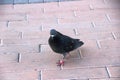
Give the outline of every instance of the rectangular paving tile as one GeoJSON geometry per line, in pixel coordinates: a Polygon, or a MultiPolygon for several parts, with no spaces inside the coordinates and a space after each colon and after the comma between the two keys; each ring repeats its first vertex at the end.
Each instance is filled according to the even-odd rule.
{"type": "Polygon", "coordinates": [[[119,78],[120,76],[120,67],[108,67],[108,70],[110,77],[114,77],[119,78]]]}
{"type": "Polygon", "coordinates": [[[30,53],[28,52],[34,53],[35,52],[39,52],[39,45],[6,45],[1,47],[0,48],[0,52],[3,53],[8,53],[6,52],[12,53],[16,53],[26,52],[30,53]]]}
{"type": "Polygon", "coordinates": [[[2,80],[40,80],[39,77],[39,72],[31,70],[32,71],[24,71],[16,72],[12,72],[4,73],[0,74],[1,75],[0,78],[2,80]]]}
{"type": "Polygon", "coordinates": [[[91,80],[120,80],[120,78],[104,78],[102,79],[88,79],[91,80]]]}
{"type": "Polygon", "coordinates": [[[9,63],[17,62],[18,60],[18,54],[16,53],[0,53],[0,65],[4,64],[9,63]]]}
{"type": "Polygon", "coordinates": [[[119,40],[103,40],[101,41],[100,42],[101,48],[105,48],[103,49],[108,48],[120,48],[120,44],[119,46],[120,42],[119,40]]]}
{"type": "Polygon", "coordinates": [[[107,75],[105,68],[87,68],[83,69],[70,69],[66,70],[68,69],[64,70],[58,70],[60,71],[56,70],[46,70],[42,71],[43,80],[47,80],[62,79],[81,79],[96,78],[107,78],[108,77],[108,73],[107,75]]]}

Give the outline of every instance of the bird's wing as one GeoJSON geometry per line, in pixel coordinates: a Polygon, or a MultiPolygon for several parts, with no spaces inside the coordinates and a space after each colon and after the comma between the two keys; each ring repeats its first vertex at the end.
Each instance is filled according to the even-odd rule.
{"type": "Polygon", "coordinates": [[[70,37],[64,35],[62,39],[62,42],[64,50],[67,51],[73,50],[75,42],[74,39],[73,39],[70,37]]]}

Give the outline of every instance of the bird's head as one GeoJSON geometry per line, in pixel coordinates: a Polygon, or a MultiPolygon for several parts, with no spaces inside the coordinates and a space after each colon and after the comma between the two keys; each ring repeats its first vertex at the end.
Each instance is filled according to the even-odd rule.
{"type": "Polygon", "coordinates": [[[58,33],[55,29],[51,29],[50,31],[50,35],[51,37],[55,37],[58,33]]]}

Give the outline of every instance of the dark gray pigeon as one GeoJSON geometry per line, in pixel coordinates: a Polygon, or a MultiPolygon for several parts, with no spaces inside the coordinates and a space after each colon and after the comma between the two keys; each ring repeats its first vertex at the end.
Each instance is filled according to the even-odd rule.
{"type": "Polygon", "coordinates": [[[78,39],[74,39],[68,36],[64,35],[63,34],[59,32],[54,29],[53,28],[50,32],[50,37],[48,41],[51,48],[54,52],[61,54],[63,54],[64,58],[63,56],[63,60],[69,52],[74,50],[83,45],[84,43],[78,39]]]}

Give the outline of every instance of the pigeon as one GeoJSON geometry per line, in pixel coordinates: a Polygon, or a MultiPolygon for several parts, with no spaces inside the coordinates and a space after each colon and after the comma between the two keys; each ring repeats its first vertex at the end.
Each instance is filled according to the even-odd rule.
{"type": "MultiPolygon", "coordinates": [[[[63,55],[63,59],[65,59],[66,55],[70,53],[68,52],[70,52],[78,48],[79,47],[80,47],[85,43],[82,41],[79,40],[81,39],[75,39],[61,33],[54,29],[51,29],[50,32],[50,36],[48,42],[51,49],[55,52],[63,55]]],[[[64,65],[64,60],[59,60],[59,62],[57,63],[60,67],[60,65],[64,65]]]]}

